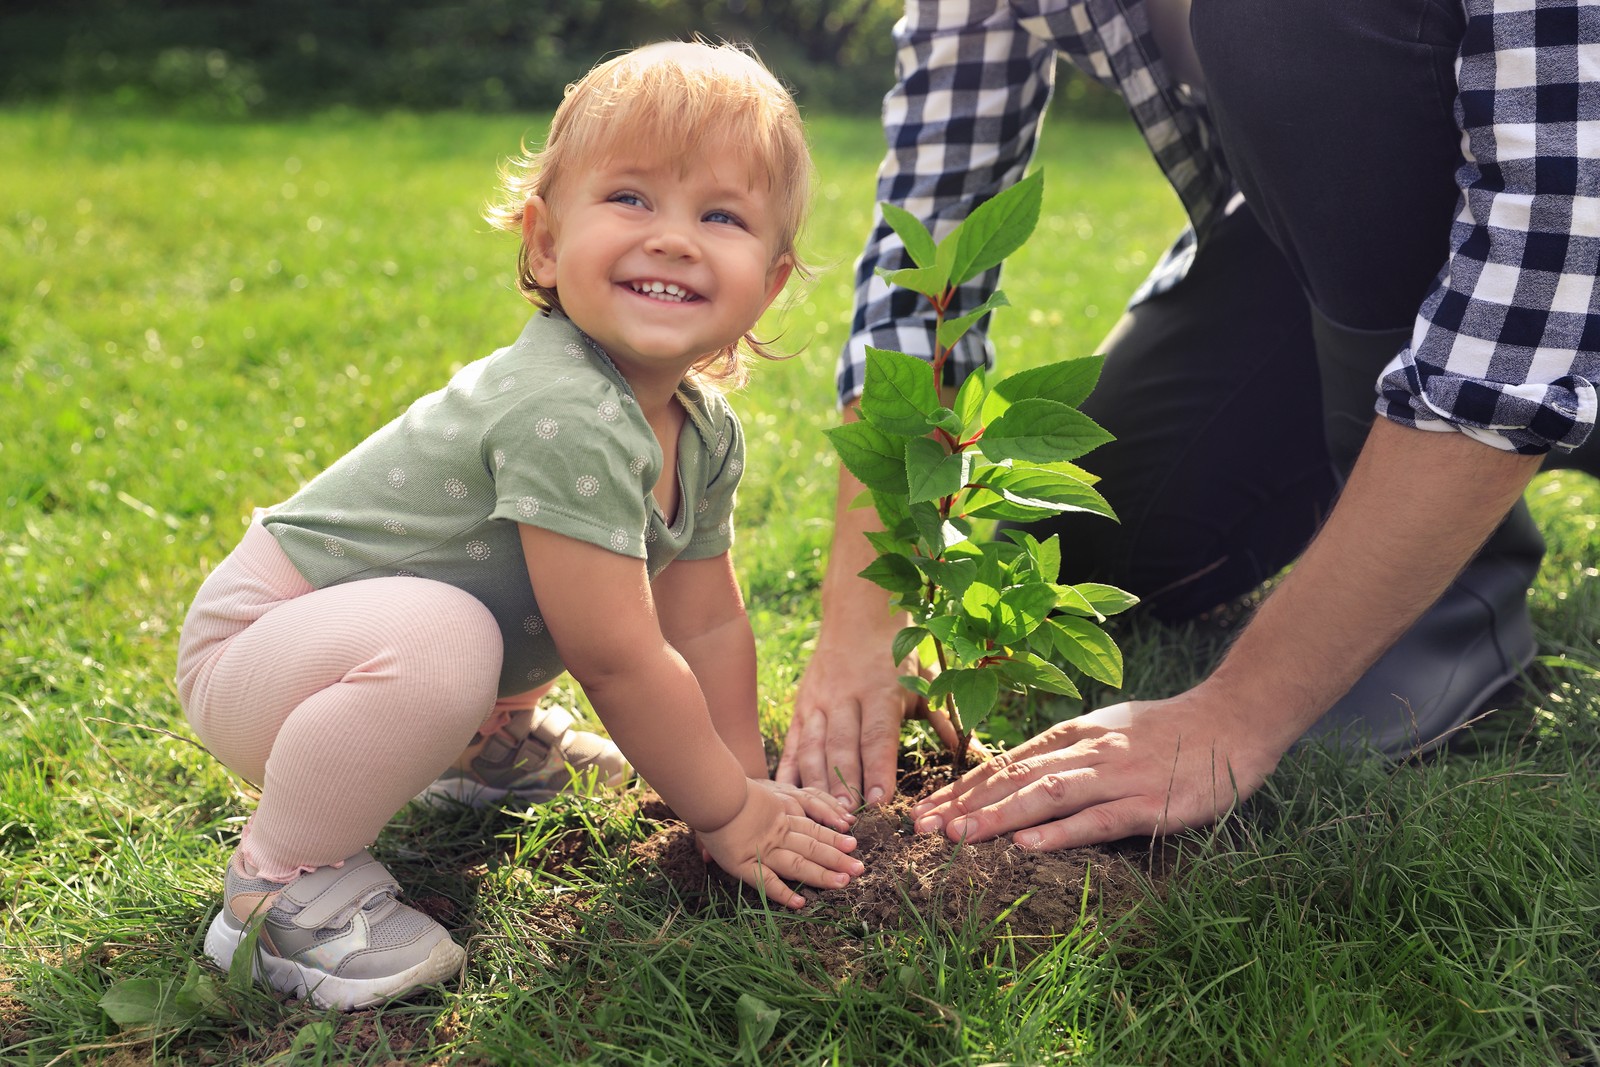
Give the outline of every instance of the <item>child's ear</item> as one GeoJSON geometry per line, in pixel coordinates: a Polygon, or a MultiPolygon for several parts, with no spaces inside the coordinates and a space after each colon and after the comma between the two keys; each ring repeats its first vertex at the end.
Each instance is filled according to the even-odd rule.
{"type": "Polygon", "coordinates": [[[769,286],[763,307],[764,311],[775,300],[784,287],[794,268],[795,264],[793,255],[789,253],[783,253],[775,262],[769,273],[769,286]]]}
{"type": "Polygon", "coordinates": [[[552,289],[556,287],[556,267],[555,242],[549,205],[543,198],[533,194],[525,202],[522,223],[523,246],[529,270],[540,286],[552,289]]]}

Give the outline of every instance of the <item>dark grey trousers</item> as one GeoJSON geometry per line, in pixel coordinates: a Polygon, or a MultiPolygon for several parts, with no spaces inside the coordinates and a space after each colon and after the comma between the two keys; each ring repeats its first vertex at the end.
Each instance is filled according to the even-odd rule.
{"type": "MultiPolygon", "coordinates": [[[[1118,438],[1085,458],[1122,522],[1070,515],[1047,529],[1063,533],[1063,580],[1106,580],[1135,592],[1161,619],[1186,619],[1247,593],[1299,555],[1326,515],[1373,419],[1380,369],[1408,342],[1415,312],[1445,257],[1457,196],[1453,175],[1461,160],[1453,109],[1455,53],[1464,28],[1460,5],[1434,0],[1207,0],[1194,6],[1192,26],[1212,114],[1231,168],[1249,202],[1202,242],[1192,272],[1179,286],[1132,309],[1106,339],[1106,372],[1084,409],[1118,438]]],[[[1544,542],[1521,504],[1479,554],[1514,557],[1535,570],[1544,542]]],[[[1581,449],[1550,462],[1600,474],[1599,432],[1581,449]]]]}

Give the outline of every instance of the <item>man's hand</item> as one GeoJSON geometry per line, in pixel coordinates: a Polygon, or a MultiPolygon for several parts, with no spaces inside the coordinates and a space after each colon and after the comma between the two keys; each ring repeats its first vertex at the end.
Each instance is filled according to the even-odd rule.
{"type": "Polygon", "coordinates": [[[831,640],[824,634],[802,678],[784,748],[776,773],[779,782],[827,790],[848,804],[879,804],[893,794],[902,720],[919,712],[920,698],[898,683],[899,672],[888,654],[893,637],[869,630],[857,636],[831,640]]]}
{"type": "MultiPolygon", "coordinates": [[[[841,463],[830,552],[822,589],[822,620],[817,646],[800,682],[790,726],[776,774],[779,782],[826,790],[850,805],[882,803],[894,793],[899,739],[903,719],[920,712],[922,699],[898,684],[899,669],[891,659],[893,638],[909,621],[905,614],[893,609],[887,592],[858,575],[877,555],[864,533],[882,528],[873,506],[853,506],[866,489],[841,463]]],[[[854,406],[845,410],[846,423],[859,418],[854,406]]]]}
{"type": "Polygon", "coordinates": [[[953,840],[983,841],[1015,829],[1014,842],[1034,851],[1076,847],[1137,835],[1161,834],[1209,824],[1260,787],[1292,738],[1280,745],[1266,741],[1201,687],[1168,700],[1114,705],[1053,726],[1018,747],[979,766],[912,808],[918,831],[942,831],[953,840]]]}
{"type": "Polygon", "coordinates": [[[913,809],[918,828],[979,841],[1014,829],[1019,846],[1061,848],[1205,825],[1257,789],[1282,755],[1439,596],[1524,490],[1540,458],[1499,452],[1458,434],[1417,431],[1379,419],[1327,524],[1279,587],[1268,597],[1213,675],[1195,688],[1166,700],[1115,705],[1058,725],[940,791],[913,809]]]}

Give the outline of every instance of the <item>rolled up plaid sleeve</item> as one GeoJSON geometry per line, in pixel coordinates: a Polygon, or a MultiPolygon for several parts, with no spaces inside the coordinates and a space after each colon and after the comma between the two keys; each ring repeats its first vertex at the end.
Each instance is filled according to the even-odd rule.
{"type": "MultiPolygon", "coordinates": [[[[912,0],[895,30],[897,49],[897,85],[884,100],[884,129],[889,148],[877,178],[877,202],[892,201],[928,223],[936,240],[948,234],[971,210],[1022,177],[1037,142],[1039,127],[1054,86],[1055,46],[1020,28],[1007,3],[989,0],[912,0]]],[[[838,364],[837,385],[841,406],[861,394],[866,346],[896,350],[932,360],[935,316],[923,297],[905,289],[892,290],[874,272],[912,266],[900,240],[876,210],[871,235],[855,270],[856,302],[850,337],[838,364]]],[[[984,331],[976,327],[957,344],[946,365],[946,378],[952,384],[993,359],[984,331]]],[[[997,286],[998,267],[963,285],[948,313],[952,317],[978,305],[997,286]]]]}
{"type": "Polygon", "coordinates": [[[1457,110],[1466,161],[1456,174],[1461,194],[1451,234],[1449,256],[1420,309],[1410,345],[1387,366],[1379,383],[1378,413],[1423,430],[1458,431],[1502,450],[1533,454],[1579,447],[1595,428],[1600,372],[1600,140],[1600,6],[1584,0],[1466,0],[1467,26],[1459,57],[1457,110]]]}

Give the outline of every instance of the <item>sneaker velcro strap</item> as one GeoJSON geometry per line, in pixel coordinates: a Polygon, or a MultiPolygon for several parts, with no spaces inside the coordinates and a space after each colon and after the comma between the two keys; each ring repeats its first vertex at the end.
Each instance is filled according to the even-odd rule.
{"type": "Polygon", "coordinates": [[[539,707],[529,733],[534,739],[542,743],[548,748],[557,749],[566,735],[576,724],[576,718],[566,709],[557,705],[539,707]]]}
{"type": "Polygon", "coordinates": [[[282,897],[301,908],[291,917],[295,926],[307,930],[343,925],[349,915],[380,893],[397,893],[400,887],[390,873],[368,853],[363,852],[345,862],[343,867],[322,867],[297,879],[282,891],[282,897]]]}

